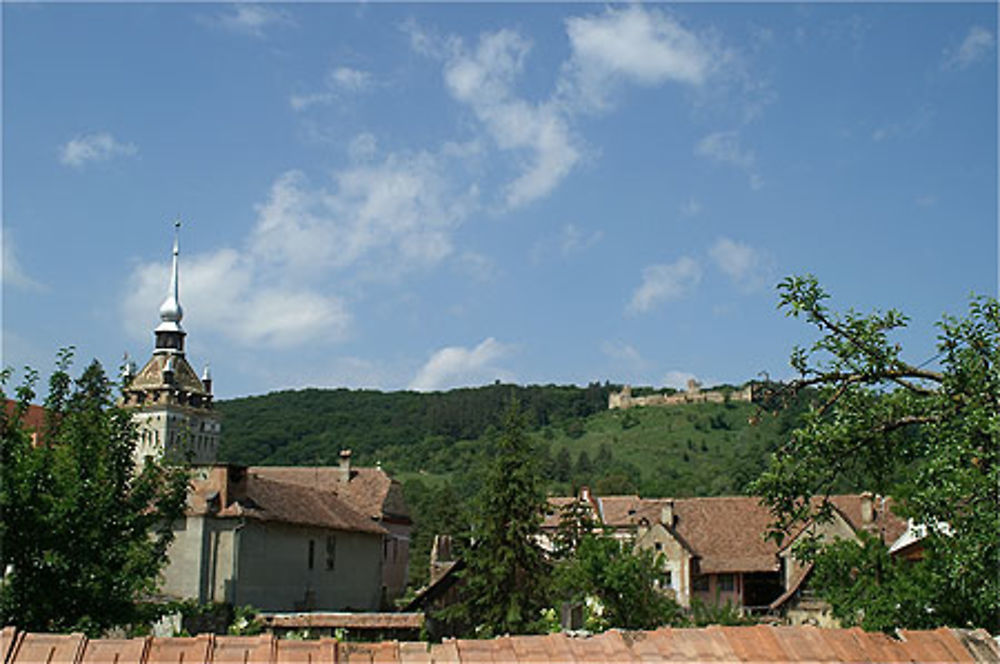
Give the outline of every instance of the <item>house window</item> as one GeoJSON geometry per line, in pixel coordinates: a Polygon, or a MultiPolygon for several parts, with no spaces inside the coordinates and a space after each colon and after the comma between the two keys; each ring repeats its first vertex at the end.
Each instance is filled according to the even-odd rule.
{"type": "Polygon", "coordinates": [[[717,586],[719,591],[724,592],[733,592],[735,585],[734,578],[735,578],[733,574],[720,574],[717,578],[717,586]]]}
{"type": "Polygon", "coordinates": [[[672,570],[664,570],[661,574],[658,580],[658,587],[662,589],[667,589],[673,587],[672,578],[673,575],[672,570]]]}
{"type": "Polygon", "coordinates": [[[308,546],[308,569],[311,570],[314,568],[315,548],[315,541],[310,538],[308,546]]]}
{"type": "Polygon", "coordinates": [[[656,542],[654,546],[654,547],[657,552],[661,552],[663,550],[663,546],[662,542],[656,542]]]}
{"type": "Polygon", "coordinates": [[[333,570],[335,566],[336,556],[336,539],[335,535],[328,535],[326,539],[326,570],[333,570]]]}
{"type": "Polygon", "coordinates": [[[698,575],[693,578],[692,583],[692,590],[695,592],[708,592],[709,588],[709,579],[707,575],[698,575]]]}

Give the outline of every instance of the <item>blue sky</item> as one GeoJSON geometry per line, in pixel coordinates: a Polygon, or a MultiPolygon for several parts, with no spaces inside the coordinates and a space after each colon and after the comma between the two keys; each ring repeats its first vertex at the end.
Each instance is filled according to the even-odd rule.
{"type": "Polygon", "coordinates": [[[971,292],[997,294],[997,10],[994,4],[156,4],[3,4],[3,364],[50,369],[57,348],[74,344],[80,363],[94,357],[115,368],[125,350],[141,362],[149,357],[159,304],[166,293],[173,218],[182,218],[180,284],[189,357],[197,369],[210,361],[217,395],[223,398],[302,386],[437,389],[505,380],[527,383],[586,383],[593,380],[679,386],[691,375],[708,384],[790,375],[788,351],[811,338],[809,329],[777,312],[774,285],[784,276],[812,271],[833,295],[834,306],[903,309],[914,321],[901,340],[917,363],[934,355],[935,322],[946,312],[962,313],[971,292]]]}

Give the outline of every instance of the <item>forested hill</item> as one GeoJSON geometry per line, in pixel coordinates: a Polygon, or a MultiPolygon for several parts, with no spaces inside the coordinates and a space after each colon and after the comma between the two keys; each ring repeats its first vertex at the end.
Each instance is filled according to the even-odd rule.
{"type": "Polygon", "coordinates": [[[431,393],[336,389],[332,390],[310,389],[270,393],[266,395],[217,402],[217,407],[223,416],[223,438],[220,456],[230,462],[265,465],[300,465],[336,463],[340,449],[352,448],[357,464],[389,463],[399,448],[415,448],[480,438],[491,427],[498,426],[501,413],[514,396],[518,399],[532,429],[579,419],[606,409],[610,392],[620,389],[617,385],[593,383],[585,388],[574,386],[521,386],[501,384],[431,393]]]}
{"type": "Polygon", "coordinates": [[[645,495],[708,495],[740,492],[762,467],[767,455],[794,424],[798,408],[776,416],[762,415],[755,404],[735,402],[640,408],[624,411],[607,409],[608,394],[620,386],[594,383],[587,387],[494,385],[432,393],[308,389],[219,402],[223,420],[222,460],[246,464],[273,465],[337,464],[340,449],[351,448],[358,466],[379,463],[402,479],[449,477],[472,491],[475,481],[462,481],[487,455],[503,412],[513,395],[519,400],[537,445],[540,466],[551,491],[568,491],[573,485],[588,484],[607,493],[638,491],[645,495]]]}

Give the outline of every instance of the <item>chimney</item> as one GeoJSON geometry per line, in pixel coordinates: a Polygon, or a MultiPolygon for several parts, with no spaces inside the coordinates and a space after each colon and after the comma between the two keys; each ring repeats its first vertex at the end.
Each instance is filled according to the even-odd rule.
{"type": "Polygon", "coordinates": [[[869,525],[873,523],[875,518],[874,495],[870,492],[865,492],[860,495],[861,500],[860,507],[862,525],[869,525]]]}
{"type": "Polygon", "coordinates": [[[661,518],[660,516],[661,523],[668,527],[674,527],[676,518],[674,511],[674,502],[672,499],[664,502],[661,507],[661,518]]]}
{"type": "Polygon", "coordinates": [[[452,540],[450,535],[435,535],[430,556],[430,582],[434,584],[451,566],[447,564],[452,562],[452,557],[451,548],[452,540]]]}
{"type": "Polygon", "coordinates": [[[340,451],[338,468],[339,468],[338,482],[347,483],[350,481],[350,461],[352,453],[350,449],[345,449],[340,451]]]}
{"type": "Polygon", "coordinates": [[[581,486],[580,493],[580,501],[586,503],[590,503],[591,497],[590,490],[588,486],[581,486]]]}

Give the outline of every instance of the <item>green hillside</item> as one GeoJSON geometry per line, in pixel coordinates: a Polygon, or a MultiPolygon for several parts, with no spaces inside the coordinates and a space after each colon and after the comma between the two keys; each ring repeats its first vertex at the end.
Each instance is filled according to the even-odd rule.
{"type": "Polygon", "coordinates": [[[502,411],[513,395],[519,398],[538,448],[539,465],[553,493],[568,492],[572,487],[587,483],[602,493],[640,492],[644,496],[720,495],[739,492],[758,473],[768,453],[790,427],[794,413],[761,416],[757,405],[737,402],[607,411],[607,396],[619,386],[594,383],[587,387],[494,385],[433,393],[306,389],[218,402],[224,421],[221,459],[237,463],[268,465],[335,464],[341,449],[352,448],[356,464],[367,465],[378,463],[402,479],[421,478],[430,483],[450,478],[462,486],[487,454],[502,411]]]}
{"type": "MultiPolygon", "coordinates": [[[[739,494],[761,472],[768,456],[795,424],[802,404],[773,415],[750,403],[693,404],[608,411],[608,395],[620,386],[594,383],[587,387],[494,385],[435,393],[308,389],[219,402],[218,406],[224,418],[221,459],[246,464],[277,465],[336,464],[341,449],[350,448],[359,466],[379,463],[402,482],[414,522],[411,543],[410,583],[416,588],[427,581],[427,560],[434,533],[461,533],[469,521],[465,511],[478,489],[498,431],[501,415],[512,397],[519,399],[536,446],[538,465],[551,495],[566,495],[583,485],[590,485],[598,495],[637,493],[647,497],[739,494]]],[[[650,393],[652,388],[636,388],[632,394],[650,393]]]]}

